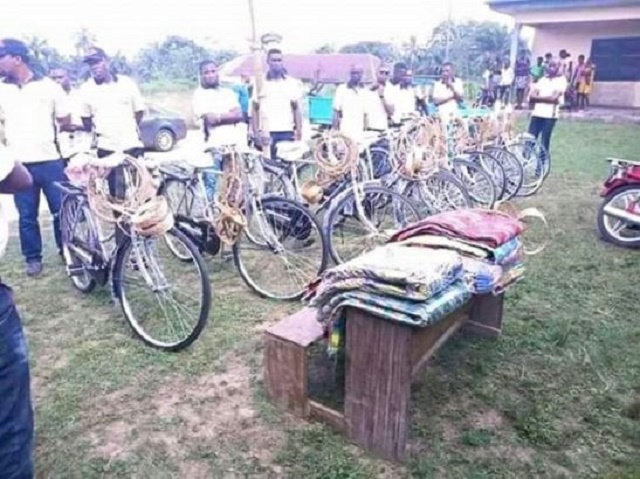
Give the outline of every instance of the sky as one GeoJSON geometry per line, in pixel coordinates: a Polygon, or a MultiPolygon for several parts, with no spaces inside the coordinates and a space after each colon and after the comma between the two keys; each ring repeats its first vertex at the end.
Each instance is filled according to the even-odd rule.
{"type": "MultiPolygon", "coordinates": [[[[120,51],[127,55],[133,55],[141,48],[172,34],[189,37],[208,47],[233,48],[239,51],[248,51],[250,34],[248,0],[18,0],[4,10],[0,18],[0,36],[21,38],[34,35],[47,39],[51,45],[66,53],[73,52],[74,34],[84,27],[96,35],[97,44],[111,54],[120,51]]],[[[483,0],[254,0],[258,34],[269,32],[277,33],[283,36],[282,48],[291,53],[304,53],[325,44],[341,45],[361,40],[373,40],[402,42],[415,34],[419,40],[427,37],[435,25],[447,19],[450,7],[453,20],[494,20],[510,25],[509,18],[490,11],[483,0]]]]}

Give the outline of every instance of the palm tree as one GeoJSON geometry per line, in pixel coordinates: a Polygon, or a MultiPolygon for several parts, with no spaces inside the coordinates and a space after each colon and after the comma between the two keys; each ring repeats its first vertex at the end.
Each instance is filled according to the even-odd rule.
{"type": "Polygon", "coordinates": [[[74,46],[76,49],[76,53],[77,57],[82,57],[85,51],[89,48],[96,42],[96,38],[94,34],[89,31],[86,27],[83,27],[74,35],[75,39],[74,46]]]}

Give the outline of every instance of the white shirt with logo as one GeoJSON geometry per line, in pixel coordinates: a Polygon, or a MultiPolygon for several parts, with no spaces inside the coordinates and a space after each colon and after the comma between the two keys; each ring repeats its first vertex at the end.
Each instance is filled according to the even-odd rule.
{"type": "Polygon", "coordinates": [[[464,94],[464,86],[462,80],[455,78],[452,82],[450,87],[448,86],[441,80],[436,81],[433,86],[433,91],[432,95],[433,99],[436,103],[443,102],[437,108],[441,119],[447,121],[454,117],[459,116],[459,107],[454,92],[461,96],[464,94]]]}
{"type": "Polygon", "coordinates": [[[356,141],[360,141],[365,129],[365,123],[367,92],[362,86],[351,87],[346,84],[342,84],[337,87],[333,101],[333,109],[341,113],[340,128],[340,132],[356,141]]]}
{"type": "Polygon", "coordinates": [[[294,131],[295,126],[295,122],[292,104],[301,102],[303,94],[303,87],[300,81],[288,76],[276,79],[269,79],[265,76],[262,83],[262,90],[259,99],[257,96],[257,90],[254,85],[252,101],[254,102],[259,101],[260,118],[265,122],[265,128],[261,126],[262,130],[268,132],[289,132],[294,131]]]}
{"type": "Polygon", "coordinates": [[[552,78],[546,76],[537,81],[534,88],[534,94],[537,92],[536,96],[549,97],[559,94],[559,102],[555,104],[536,102],[532,114],[535,117],[550,119],[557,119],[559,116],[560,108],[564,103],[564,94],[568,86],[568,82],[565,76],[562,75],[552,78]]]}
{"type": "Polygon", "coordinates": [[[393,107],[393,112],[391,116],[392,123],[399,123],[404,119],[409,117],[416,112],[416,93],[413,87],[409,86],[403,87],[399,84],[395,85],[388,81],[384,91],[384,98],[387,104],[393,107]]]}
{"type": "Polygon", "coordinates": [[[203,116],[207,114],[221,115],[230,113],[234,110],[240,110],[241,108],[237,95],[232,89],[224,87],[208,88],[199,87],[193,94],[192,103],[194,113],[198,121],[205,136],[207,145],[215,147],[234,145],[240,145],[246,142],[246,130],[232,124],[212,127],[208,127],[208,132],[206,133],[203,116]]]}
{"type": "Polygon", "coordinates": [[[61,86],[49,78],[34,79],[19,87],[13,84],[4,84],[0,91],[0,109],[5,128],[5,141],[15,158],[25,164],[45,161],[60,160],[60,154],[57,143],[57,125],[56,118],[63,118],[69,115],[70,111],[65,93],[61,86]]]}
{"type": "Polygon", "coordinates": [[[80,87],[81,107],[81,115],[85,118],[92,118],[97,138],[97,148],[113,151],[120,151],[143,146],[141,141],[135,114],[146,110],[140,91],[136,83],[130,78],[124,75],[117,75],[108,83],[97,84],[94,79],[89,79],[80,87]]]}

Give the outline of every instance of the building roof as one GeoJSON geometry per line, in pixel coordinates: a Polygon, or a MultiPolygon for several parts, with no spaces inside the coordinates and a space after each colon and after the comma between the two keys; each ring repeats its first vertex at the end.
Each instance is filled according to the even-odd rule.
{"type": "MultiPolygon", "coordinates": [[[[375,81],[377,70],[381,62],[379,58],[370,54],[310,54],[304,55],[286,54],[282,57],[284,65],[290,75],[297,79],[322,83],[342,83],[348,80],[351,66],[355,64],[364,68],[363,81],[367,83],[375,81]]],[[[247,54],[238,57],[221,66],[220,71],[220,76],[238,77],[243,75],[252,77],[254,69],[254,60],[252,54],[247,54]]],[[[265,73],[267,68],[265,56],[262,67],[265,73]]]]}
{"type": "Polygon", "coordinates": [[[628,6],[640,6],[640,0],[485,0],[490,8],[501,13],[510,14],[523,12],[547,10],[561,9],[605,7],[628,6]]]}

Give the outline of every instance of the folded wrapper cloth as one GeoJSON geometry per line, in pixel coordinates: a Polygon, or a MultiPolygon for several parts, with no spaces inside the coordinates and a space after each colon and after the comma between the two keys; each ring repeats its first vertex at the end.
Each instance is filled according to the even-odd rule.
{"type": "Polygon", "coordinates": [[[386,245],[326,271],[320,280],[308,288],[305,298],[317,311],[319,321],[331,330],[333,324],[340,321],[345,308],[350,307],[366,311],[379,318],[418,327],[424,327],[434,324],[456,310],[470,298],[471,293],[462,278],[463,270],[461,256],[454,251],[407,248],[400,245],[386,245]]]}
{"type": "Polygon", "coordinates": [[[392,243],[402,241],[416,236],[427,235],[438,236],[470,242],[476,245],[481,245],[495,249],[520,235],[524,228],[520,221],[500,211],[477,209],[460,209],[462,210],[449,211],[431,216],[413,224],[394,234],[388,242],[392,243]]]}

